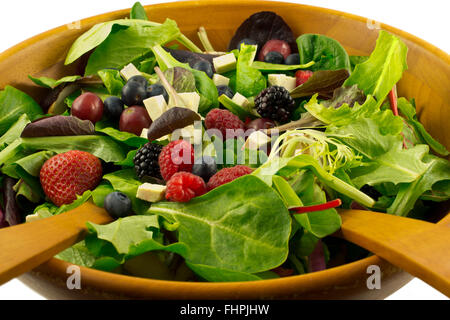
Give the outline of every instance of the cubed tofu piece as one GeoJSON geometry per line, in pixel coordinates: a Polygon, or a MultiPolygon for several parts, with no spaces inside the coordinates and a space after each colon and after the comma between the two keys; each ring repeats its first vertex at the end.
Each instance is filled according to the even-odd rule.
{"type": "Polygon", "coordinates": [[[35,221],[40,220],[43,218],[37,214],[39,213],[34,213],[36,214],[31,214],[26,216],[26,223],[32,222],[35,221]]]}
{"type": "Polygon", "coordinates": [[[147,139],[148,135],[148,129],[144,128],[141,133],[140,137],[147,139]]]}
{"type": "Polygon", "coordinates": [[[268,77],[268,82],[270,86],[281,86],[285,88],[289,91],[292,91],[296,86],[296,78],[294,77],[287,76],[283,74],[269,74],[268,77]]]}
{"type": "Polygon", "coordinates": [[[236,58],[234,54],[233,53],[229,53],[218,57],[213,58],[213,63],[216,73],[220,73],[219,74],[227,72],[232,70],[236,68],[236,58]]]}
{"type": "MultiPolygon", "coordinates": [[[[182,106],[177,106],[178,107],[184,107],[189,109],[195,112],[198,112],[198,109],[200,101],[200,97],[198,93],[196,92],[187,92],[185,93],[178,93],[178,95],[184,103],[184,105],[182,106]]],[[[169,98],[169,100],[168,109],[169,109],[176,106],[176,105],[175,100],[174,102],[172,98],[169,98]]]]}
{"type": "Polygon", "coordinates": [[[249,149],[252,150],[256,150],[263,146],[267,144],[271,141],[271,138],[262,131],[258,130],[250,134],[250,135],[247,139],[244,145],[244,147],[249,149]]]}
{"type": "Polygon", "coordinates": [[[152,121],[154,121],[161,116],[164,112],[168,110],[168,106],[163,96],[164,95],[160,95],[148,98],[143,101],[147,111],[152,121]]]}
{"type": "Polygon", "coordinates": [[[142,75],[140,71],[134,66],[135,65],[131,63],[126,66],[120,71],[121,76],[123,77],[125,81],[127,81],[132,77],[138,75],[142,75]]]}
{"type": "Polygon", "coordinates": [[[156,202],[160,201],[164,199],[165,192],[166,190],[166,186],[162,185],[148,183],[144,183],[138,187],[138,189],[136,197],[139,199],[149,202],[156,202]]]}
{"type": "Polygon", "coordinates": [[[246,108],[249,104],[249,100],[245,97],[239,93],[237,93],[233,96],[232,101],[235,103],[244,108],[246,108]]]}
{"type": "Polygon", "coordinates": [[[226,77],[219,74],[215,73],[212,79],[217,88],[217,86],[228,86],[230,81],[230,79],[226,77]]]}

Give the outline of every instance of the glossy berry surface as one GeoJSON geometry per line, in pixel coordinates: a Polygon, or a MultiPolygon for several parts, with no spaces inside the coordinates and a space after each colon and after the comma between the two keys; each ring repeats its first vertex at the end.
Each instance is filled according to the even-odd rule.
{"type": "Polygon", "coordinates": [[[121,98],[125,105],[129,106],[133,106],[137,105],[142,106],[143,104],[143,100],[147,99],[147,94],[146,87],[144,86],[140,83],[136,81],[131,81],[133,82],[128,81],[124,86],[121,93],[122,94],[121,98]]]}
{"type": "Polygon", "coordinates": [[[246,166],[241,165],[237,165],[237,166],[229,168],[225,168],[216,173],[214,176],[212,176],[207,184],[208,190],[214,189],[220,186],[233,181],[238,178],[248,174],[252,173],[252,169],[246,166]]]}
{"type": "Polygon", "coordinates": [[[122,113],[124,109],[124,105],[123,101],[119,98],[114,96],[109,96],[111,97],[106,98],[104,102],[104,114],[108,119],[113,120],[119,120],[122,113]]]}
{"type": "Polygon", "coordinates": [[[245,38],[241,40],[238,44],[236,49],[240,50],[241,44],[245,43],[247,45],[257,45],[257,42],[255,40],[247,38],[245,38]]]}
{"type": "Polygon", "coordinates": [[[295,54],[290,54],[285,60],[285,64],[288,65],[296,65],[300,64],[300,57],[298,53],[293,53],[295,54]]]}
{"type": "Polygon", "coordinates": [[[167,183],[166,195],[166,200],[178,202],[189,202],[192,198],[203,195],[207,192],[207,188],[205,183],[202,178],[191,173],[187,172],[178,172],[173,175],[167,183]]]}
{"type": "Polygon", "coordinates": [[[132,77],[126,82],[136,82],[140,84],[141,86],[146,87],[148,86],[148,81],[145,77],[140,75],[137,75],[132,77]]]}
{"type": "Polygon", "coordinates": [[[267,53],[264,58],[264,62],[270,63],[273,64],[284,64],[284,58],[282,54],[276,51],[271,51],[267,53]]]}
{"type": "Polygon", "coordinates": [[[128,132],[140,136],[144,128],[148,129],[152,122],[150,117],[147,111],[144,107],[138,106],[133,106],[128,108],[123,111],[120,117],[119,126],[120,131],[128,132]]]}
{"type": "Polygon", "coordinates": [[[77,195],[82,195],[85,191],[94,189],[99,183],[102,177],[102,166],[100,160],[93,155],[87,152],[75,150],[72,150],[67,152],[56,155],[47,160],[42,167],[40,171],[40,180],[43,190],[46,195],[55,205],[59,206],[71,203],[77,198],[77,195]]]}
{"type": "Polygon", "coordinates": [[[212,109],[207,115],[205,119],[205,125],[207,129],[217,129],[221,133],[223,140],[236,137],[243,134],[243,130],[245,127],[244,123],[235,115],[229,111],[224,109],[212,109]]]}
{"type": "Polygon", "coordinates": [[[89,120],[94,123],[98,122],[102,118],[104,109],[104,105],[101,99],[96,95],[92,93],[88,92],[81,95],[77,98],[74,101],[71,108],[71,114],[76,117],[82,120],[89,120]]]}
{"type": "Polygon", "coordinates": [[[152,177],[156,178],[161,179],[160,168],[158,163],[158,159],[161,152],[163,146],[155,143],[147,143],[142,147],[138,150],[133,160],[135,167],[135,171],[137,175],[141,180],[147,177],[152,177]]]}
{"type": "Polygon", "coordinates": [[[193,167],[194,159],[194,149],[190,143],[184,140],[179,140],[175,141],[171,141],[168,145],[164,146],[159,156],[158,163],[160,168],[160,172],[162,177],[167,182],[175,173],[183,171],[187,172],[191,172],[193,167]]]}
{"type": "Polygon", "coordinates": [[[204,156],[200,158],[195,160],[194,165],[192,169],[192,173],[200,177],[206,182],[208,182],[211,177],[215,174],[217,173],[217,165],[214,157],[208,156],[204,156]]]}
{"type": "Polygon", "coordinates": [[[217,85],[218,95],[219,97],[224,94],[231,99],[233,98],[234,94],[234,93],[230,87],[226,85],[219,85],[218,87],[217,85]]]}
{"type": "Polygon", "coordinates": [[[110,216],[116,219],[126,217],[132,213],[132,206],[131,201],[128,196],[121,192],[112,192],[105,197],[104,202],[104,207],[110,216]]]}
{"type": "Polygon", "coordinates": [[[258,58],[259,61],[264,61],[265,56],[270,52],[273,51],[279,52],[284,58],[285,60],[291,53],[291,49],[289,45],[286,41],[280,40],[270,40],[266,42],[266,43],[261,49],[258,58]]]}
{"type": "Polygon", "coordinates": [[[154,96],[163,95],[164,98],[167,104],[169,101],[169,96],[167,92],[164,87],[160,84],[154,84],[147,87],[147,98],[154,97],[154,96]]]}
{"type": "Polygon", "coordinates": [[[197,70],[205,72],[209,78],[212,78],[214,74],[213,67],[211,63],[209,61],[205,60],[197,60],[192,66],[192,68],[197,70]]]}

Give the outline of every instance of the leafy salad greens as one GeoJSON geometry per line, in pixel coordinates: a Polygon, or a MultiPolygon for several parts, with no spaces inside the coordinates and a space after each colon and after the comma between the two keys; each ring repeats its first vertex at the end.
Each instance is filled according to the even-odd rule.
{"type": "Polygon", "coordinates": [[[26,93],[7,85],[0,93],[0,166],[3,189],[0,212],[0,228],[61,214],[90,201],[107,210],[116,221],[106,225],[87,224],[88,233],[85,239],[60,253],[55,257],[83,266],[142,277],[186,281],[251,281],[313,272],[337,265],[345,245],[350,253],[343,263],[369,255],[332,235],[341,228],[341,219],[336,208],[356,208],[414,217],[433,205],[450,199],[450,166],[447,149],[430,135],[418,119],[414,100],[396,96],[395,88],[407,67],[407,46],[396,36],[381,30],[374,50],[369,57],[350,56],[337,40],[318,34],[302,34],[297,39],[282,18],[272,12],[258,12],[240,25],[226,52],[214,51],[205,29],[199,25],[199,37],[206,50],[200,49],[180,31],[175,21],[167,18],[162,24],[151,21],[140,3],[135,3],[128,18],[100,23],[81,35],[71,46],[65,64],[87,62],[83,74],[69,75],[61,79],[28,76],[35,85],[48,89],[48,95],[40,104],[26,93]],[[44,183],[42,166],[72,150],[83,151],[97,158],[101,166],[101,175],[93,188],[86,188],[61,205],[55,205],[44,183]],[[178,145],[184,148],[173,156],[178,145]]]}

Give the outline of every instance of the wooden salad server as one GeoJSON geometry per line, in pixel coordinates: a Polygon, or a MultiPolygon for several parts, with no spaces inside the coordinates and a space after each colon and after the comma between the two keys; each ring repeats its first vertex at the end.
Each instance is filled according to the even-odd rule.
{"type": "Polygon", "coordinates": [[[20,275],[29,271],[47,261],[60,252],[78,242],[82,240],[87,230],[86,225],[87,221],[99,224],[105,224],[113,220],[104,209],[97,207],[92,202],[88,202],[71,211],[40,220],[0,229],[0,285],[20,275]]]}
{"type": "Polygon", "coordinates": [[[366,249],[427,283],[450,298],[450,213],[437,224],[409,218],[375,212],[359,210],[346,210],[338,209],[342,219],[342,226],[339,232],[344,239],[366,249]]]}
{"type": "MultiPolygon", "coordinates": [[[[340,233],[343,238],[366,249],[415,276],[421,279],[448,296],[450,295],[450,214],[445,219],[448,223],[435,224],[418,220],[374,212],[357,210],[339,210],[343,222],[340,233]]],[[[104,210],[89,202],[71,211],[48,218],[7,228],[0,229],[0,285],[38,266],[48,260],[61,251],[81,240],[86,232],[86,221],[98,224],[104,224],[113,220],[104,210]]]]}

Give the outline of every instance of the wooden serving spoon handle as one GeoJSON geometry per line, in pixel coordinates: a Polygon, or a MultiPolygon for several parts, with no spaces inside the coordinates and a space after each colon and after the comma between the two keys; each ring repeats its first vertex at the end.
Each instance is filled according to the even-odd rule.
{"type": "Polygon", "coordinates": [[[83,239],[86,231],[86,221],[98,224],[104,224],[113,220],[105,210],[94,205],[93,203],[88,202],[71,211],[40,220],[0,229],[0,285],[24,273],[29,271],[43,263],[70,246],[83,239]]]}
{"type": "Polygon", "coordinates": [[[342,220],[342,225],[340,233],[344,239],[366,249],[424,281],[450,298],[450,228],[442,224],[435,224],[414,219],[374,212],[357,210],[339,210],[342,220]]]}
{"type": "MultiPolygon", "coordinates": [[[[339,210],[343,223],[340,232],[343,238],[368,250],[421,279],[448,296],[450,296],[450,230],[447,226],[434,224],[417,220],[373,212],[356,210],[339,210]]],[[[37,221],[6,228],[0,230],[0,285],[38,266],[82,239],[86,233],[86,221],[104,225],[112,220],[105,210],[97,207],[93,203],[88,202],[72,211],[37,221]]]]}

